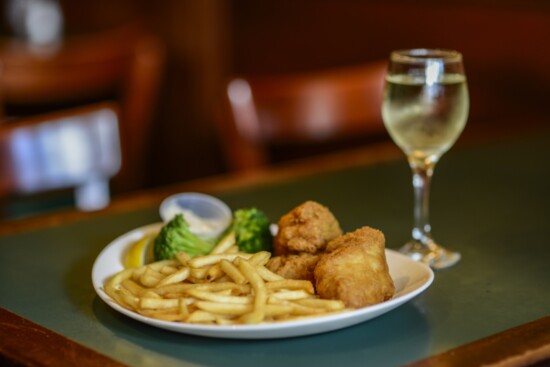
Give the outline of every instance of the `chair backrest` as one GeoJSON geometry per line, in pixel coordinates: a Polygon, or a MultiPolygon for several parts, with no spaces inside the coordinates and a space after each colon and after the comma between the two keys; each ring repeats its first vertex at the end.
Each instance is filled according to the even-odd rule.
{"type": "Polygon", "coordinates": [[[386,62],[374,62],[363,66],[303,74],[256,77],[240,77],[231,79],[225,89],[223,110],[220,114],[219,122],[220,138],[225,150],[228,167],[237,170],[250,170],[270,163],[269,145],[289,143],[293,146],[301,144],[320,144],[332,141],[361,136],[371,136],[385,133],[381,118],[380,108],[382,99],[386,62]]]}
{"type": "Polygon", "coordinates": [[[119,137],[118,109],[115,104],[103,103],[95,105],[0,124],[0,198],[5,203],[11,197],[23,196],[63,189],[74,189],[76,208],[83,210],[96,210],[104,207],[110,202],[109,187],[109,180],[119,172],[121,165],[121,157],[119,137]]]}
{"type": "Polygon", "coordinates": [[[4,41],[0,46],[0,61],[3,69],[0,75],[0,92],[4,110],[12,116],[21,117],[18,113],[24,111],[27,116],[29,111],[40,113],[107,100],[114,100],[120,105],[120,113],[123,165],[116,182],[121,192],[143,187],[145,180],[146,169],[145,164],[149,151],[149,140],[164,64],[164,49],[159,41],[138,24],[133,23],[116,28],[66,37],[60,45],[37,49],[21,41],[13,40],[4,41]]]}

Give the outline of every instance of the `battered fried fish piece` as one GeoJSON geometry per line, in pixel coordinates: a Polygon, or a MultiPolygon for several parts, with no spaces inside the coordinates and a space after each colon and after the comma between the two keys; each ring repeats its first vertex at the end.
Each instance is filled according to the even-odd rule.
{"type": "Polygon", "coordinates": [[[322,255],[314,270],[315,283],[317,292],[322,298],[343,300],[347,307],[358,308],[382,302],[391,298],[395,291],[394,284],[389,273],[385,255],[385,241],[383,233],[370,227],[363,227],[353,232],[348,233],[330,242],[327,246],[327,252],[322,255]]]}
{"type": "Polygon", "coordinates": [[[365,226],[355,231],[342,236],[340,236],[330,241],[327,245],[325,250],[328,254],[333,251],[342,246],[353,244],[366,244],[374,246],[385,246],[385,239],[384,234],[380,231],[371,227],[365,226]]]}
{"type": "Polygon", "coordinates": [[[273,272],[282,276],[288,279],[307,280],[314,281],[313,271],[320,257],[319,255],[303,253],[304,254],[293,254],[281,256],[276,256],[271,258],[266,265],[267,268],[273,272]]]}
{"type": "Polygon", "coordinates": [[[291,253],[308,253],[312,254],[323,251],[328,241],[342,235],[342,231],[337,220],[328,208],[314,201],[307,201],[281,217],[278,223],[279,230],[274,239],[274,255],[283,255],[291,253]]]}

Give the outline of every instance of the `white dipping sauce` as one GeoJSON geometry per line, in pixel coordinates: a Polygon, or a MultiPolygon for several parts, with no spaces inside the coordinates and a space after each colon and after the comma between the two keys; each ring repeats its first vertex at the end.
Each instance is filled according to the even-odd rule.
{"type": "Polygon", "coordinates": [[[225,223],[224,218],[204,218],[197,215],[192,211],[188,209],[182,208],[175,202],[173,204],[165,208],[166,217],[172,219],[178,214],[183,214],[185,221],[189,224],[191,232],[205,237],[216,236],[224,229],[225,223]]]}
{"type": "Polygon", "coordinates": [[[193,232],[199,233],[209,232],[217,230],[222,224],[220,220],[203,218],[198,216],[191,211],[186,209],[180,209],[181,214],[183,214],[184,218],[190,226],[190,227],[193,232]]]}

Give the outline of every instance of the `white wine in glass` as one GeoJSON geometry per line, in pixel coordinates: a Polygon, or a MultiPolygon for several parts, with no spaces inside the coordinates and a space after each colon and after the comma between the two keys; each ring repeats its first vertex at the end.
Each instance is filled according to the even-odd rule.
{"type": "Polygon", "coordinates": [[[437,244],[432,237],[429,219],[429,197],[430,183],[435,165],[441,156],[452,146],[463,130],[468,116],[469,106],[468,92],[461,54],[457,51],[436,49],[413,49],[392,52],[386,78],[382,114],[385,125],[394,142],[406,153],[413,175],[413,184],[415,197],[414,218],[414,226],[412,232],[412,239],[399,250],[414,259],[428,264],[435,269],[451,266],[460,260],[460,254],[449,250],[437,244]]]}

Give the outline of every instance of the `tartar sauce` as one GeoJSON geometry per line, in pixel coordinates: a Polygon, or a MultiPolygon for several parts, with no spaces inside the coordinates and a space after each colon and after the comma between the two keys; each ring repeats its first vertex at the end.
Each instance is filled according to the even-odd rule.
{"type": "Polygon", "coordinates": [[[183,214],[184,218],[189,225],[192,232],[202,237],[215,237],[226,228],[223,228],[226,224],[223,218],[204,218],[199,216],[192,211],[191,210],[180,207],[175,203],[165,209],[166,217],[172,219],[177,214],[183,214]]]}

